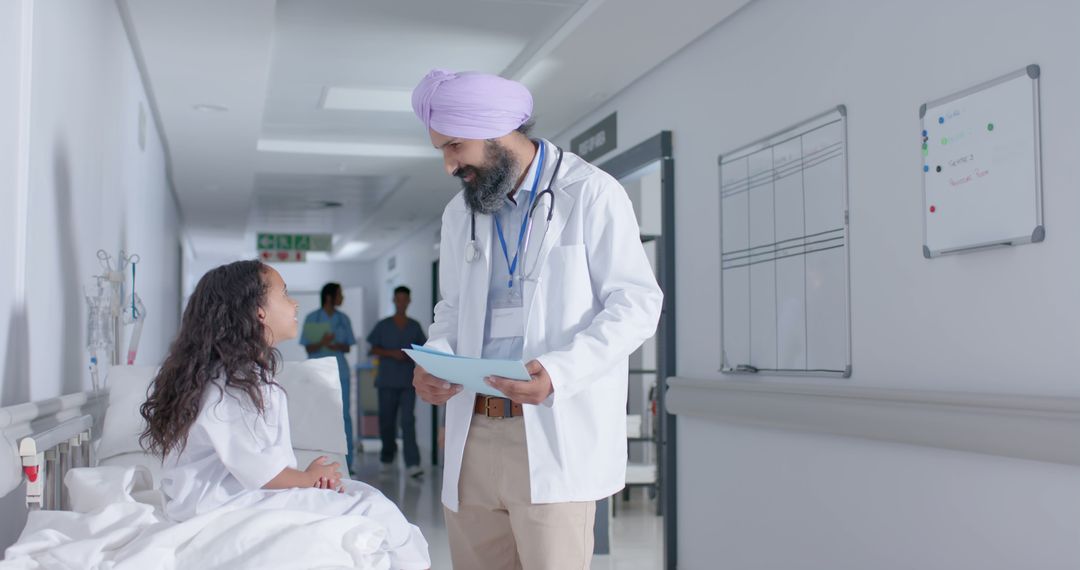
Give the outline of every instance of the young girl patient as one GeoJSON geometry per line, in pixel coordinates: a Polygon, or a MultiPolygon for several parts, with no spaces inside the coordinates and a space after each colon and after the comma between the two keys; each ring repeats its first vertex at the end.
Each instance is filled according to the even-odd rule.
{"type": "Polygon", "coordinates": [[[286,393],[273,379],[281,357],[274,345],[297,337],[297,303],[288,296],[286,285],[276,270],[258,261],[241,261],[214,269],[203,276],[190,298],[179,331],[140,411],[148,424],[140,439],[145,448],[163,458],[162,491],[167,495],[166,514],[179,522],[221,507],[304,510],[329,515],[364,515],[386,527],[390,561],[394,568],[423,569],[430,567],[427,543],[417,527],[409,524],[397,507],[377,490],[361,482],[341,479],[337,464],[320,457],[300,471],[291,445],[286,393]]]}

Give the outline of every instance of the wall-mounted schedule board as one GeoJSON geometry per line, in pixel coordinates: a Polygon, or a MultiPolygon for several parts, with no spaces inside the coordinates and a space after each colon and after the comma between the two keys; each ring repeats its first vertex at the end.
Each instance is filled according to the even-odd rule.
{"type": "Polygon", "coordinates": [[[923,105],[920,109],[922,166],[924,197],[924,238],[923,253],[926,258],[1003,245],[1015,245],[1042,241],[1045,235],[1042,212],[1039,89],[1039,66],[1031,66],[961,92],[923,105]]]}
{"type": "Polygon", "coordinates": [[[721,204],[721,368],[722,372],[841,376],[850,376],[850,303],[848,255],[846,112],[843,106],[719,157],[721,204]]]}

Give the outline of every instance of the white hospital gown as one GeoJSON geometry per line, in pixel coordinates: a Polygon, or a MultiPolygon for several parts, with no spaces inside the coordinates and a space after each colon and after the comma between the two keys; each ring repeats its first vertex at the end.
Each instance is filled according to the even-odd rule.
{"type": "Polygon", "coordinates": [[[264,386],[265,412],[260,415],[246,394],[234,389],[225,390],[224,397],[214,384],[207,388],[198,417],[190,429],[186,448],[180,453],[170,453],[165,459],[161,488],[167,497],[166,516],[180,522],[222,507],[302,510],[327,515],[364,515],[383,525],[387,531],[391,563],[394,568],[422,569],[431,567],[427,543],[419,529],[408,522],[397,507],[376,489],[361,482],[343,479],[345,493],[313,488],[267,490],[261,488],[287,467],[298,468],[291,442],[286,395],[280,387],[269,385],[264,386]]]}

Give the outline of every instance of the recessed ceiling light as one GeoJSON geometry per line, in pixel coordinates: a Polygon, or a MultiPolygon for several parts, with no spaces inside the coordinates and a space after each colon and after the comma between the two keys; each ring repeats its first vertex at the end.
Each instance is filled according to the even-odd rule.
{"type": "Polygon", "coordinates": [[[350,241],[343,245],[334,257],[337,259],[343,259],[355,257],[370,247],[370,243],[362,241],[350,241]]]}
{"type": "Polygon", "coordinates": [[[440,155],[431,145],[416,144],[412,145],[388,143],[347,142],[329,141],[260,139],[257,144],[257,150],[261,152],[289,153],[294,154],[309,154],[333,156],[359,156],[393,158],[434,158],[440,155]]]}
{"type": "Polygon", "coordinates": [[[229,110],[229,108],[223,105],[208,103],[201,103],[193,105],[193,109],[200,112],[225,112],[229,110]]]}
{"type": "Polygon", "coordinates": [[[325,89],[321,103],[322,108],[333,110],[343,110],[389,112],[412,112],[411,90],[397,89],[374,89],[339,87],[329,87],[325,89]]]}

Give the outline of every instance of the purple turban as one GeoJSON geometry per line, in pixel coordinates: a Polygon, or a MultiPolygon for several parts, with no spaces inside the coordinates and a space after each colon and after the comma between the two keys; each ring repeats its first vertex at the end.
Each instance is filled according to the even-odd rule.
{"type": "Polygon", "coordinates": [[[436,69],[423,78],[412,93],[412,104],[414,111],[426,127],[446,136],[470,139],[488,139],[501,137],[511,132],[527,121],[531,115],[533,106],[532,96],[525,86],[517,82],[494,75],[472,72],[457,73],[436,69]]]}

